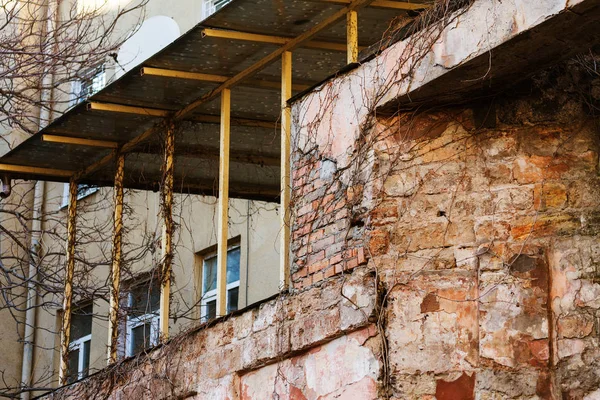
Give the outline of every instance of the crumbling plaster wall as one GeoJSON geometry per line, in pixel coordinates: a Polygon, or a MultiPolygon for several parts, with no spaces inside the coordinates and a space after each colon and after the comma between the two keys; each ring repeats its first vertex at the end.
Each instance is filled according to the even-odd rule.
{"type": "Polygon", "coordinates": [[[433,43],[421,35],[393,46],[373,60],[321,86],[294,103],[294,206],[292,282],[297,290],[363,265],[377,276],[381,308],[377,323],[382,340],[380,396],[398,399],[544,398],[589,399],[600,397],[599,346],[600,289],[597,266],[600,249],[599,167],[600,135],[595,113],[600,97],[598,76],[573,63],[545,71],[500,96],[477,100],[472,104],[379,115],[380,107],[441,76],[445,67],[456,67],[572,5],[546,1],[533,8],[480,0],[463,15],[449,21],[450,29],[429,28],[433,43]],[[514,18],[517,9],[522,11],[521,19],[514,18]],[[488,40],[478,34],[487,29],[488,40]]]}
{"type": "Polygon", "coordinates": [[[372,323],[376,301],[375,278],[366,271],[358,270],[350,275],[340,276],[293,295],[283,295],[230,316],[181,335],[147,354],[123,362],[77,383],[58,390],[46,397],[56,399],[174,399],[251,399],[260,400],[277,395],[281,398],[302,399],[316,399],[355,398],[376,399],[380,369],[376,326],[372,323]]]}
{"type": "Polygon", "coordinates": [[[537,398],[594,399],[600,395],[600,328],[600,284],[598,266],[600,247],[599,165],[600,133],[598,118],[591,112],[600,99],[600,79],[574,62],[542,72],[506,94],[463,106],[443,107],[378,117],[367,91],[354,90],[358,81],[369,80],[362,68],[331,82],[296,103],[294,199],[295,206],[293,283],[298,290],[336,273],[346,273],[363,264],[377,276],[381,310],[377,323],[382,336],[380,395],[396,399],[514,399],[537,398]],[[358,108],[365,110],[363,120],[354,120],[358,108]]]}

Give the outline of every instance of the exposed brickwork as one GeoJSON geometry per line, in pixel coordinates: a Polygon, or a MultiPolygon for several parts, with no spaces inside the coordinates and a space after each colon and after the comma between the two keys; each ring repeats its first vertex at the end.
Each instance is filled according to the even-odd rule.
{"type": "Polygon", "coordinates": [[[293,178],[294,210],[292,233],[292,249],[294,256],[294,262],[292,270],[292,281],[296,289],[303,288],[345,271],[349,271],[358,266],[366,264],[367,259],[363,243],[364,232],[361,222],[357,224],[352,215],[354,200],[351,192],[356,188],[346,186],[339,178],[340,174],[334,161],[324,158],[314,158],[313,154],[305,156],[298,156],[294,166],[293,178]]]}

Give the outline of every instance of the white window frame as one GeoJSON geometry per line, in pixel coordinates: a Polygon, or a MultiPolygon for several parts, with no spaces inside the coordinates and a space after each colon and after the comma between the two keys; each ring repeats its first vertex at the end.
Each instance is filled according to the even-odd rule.
{"type": "MultiPolygon", "coordinates": [[[[133,333],[133,329],[146,324],[149,322],[151,328],[149,344],[150,348],[158,344],[159,334],[159,328],[160,316],[158,312],[151,312],[137,317],[127,316],[126,339],[126,356],[129,357],[136,355],[133,348],[134,344],[132,339],[133,333]]],[[[128,295],[128,307],[133,307],[133,296],[130,292],[128,295]]]]}
{"type": "MultiPolygon", "coordinates": [[[[205,261],[217,257],[217,252],[210,252],[203,256],[201,266],[202,269],[201,274],[201,302],[200,306],[201,308],[201,322],[208,322],[207,312],[208,308],[208,303],[217,299],[217,294],[218,288],[205,292],[204,289],[205,261]]],[[[229,298],[228,293],[230,289],[239,288],[240,284],[240,278],[236,281],[226,285],[226,310],[229,310],[229,298]]],[[[227,251],[228,252],[235,249],[240,249],[241,253],[241,245],[236,243],[237,244],[228,246],[227,251]]],[[[240,265],[241,263],[241,257],[240,259],[240,265]]],[[[241,268],[241,265],[237,267],[241,268]]]]}
{"type": "MultiPolygon", "coordinates": [[[[80,200],[91,195],[95,193],[99,190],[100,187],[87,185],[89,186],[83,190],[78,190],[77,200],[80,200]]],[[[64,183],[62,200],[60,208],[64,208],[69,205],[70,191],[70,183],[64,183]]]]}
{"type": "Polygon", "coordinates": [[[203,5],[203,19],[208,17],[230,2],[232,0],[204,0],[203,5]]]}
{"type": "Polygon", "coordinates": [[[80,78],[71,82],[71,92],[70,96],[69,107],[72,107],[86,100],[90,97],[104,88],[107,83],[107,64],[103,62],[84,71],[80,78]],[[83,83],[90,80],[89,86],[91,89],[91,93],[82,94],[83,83]]]}
{"type": "MultiPolygon", "coordinates": [[[[93,334],[89,334],[85,336],[71,342],[69,344],[68,350],[69,352],[77,350],[79,351],[78,365],[77,376],[77,380],[80,380],[84,378],[83,374],[86,369],[89,371],[89,364],[87,368],[83,365],[85,357],[84,356],[84,344],[87,342],[91,342],[92,335],[93,334]]],[[[91,343],[90,344],[90,353],[91,351],[91,343]]]]}

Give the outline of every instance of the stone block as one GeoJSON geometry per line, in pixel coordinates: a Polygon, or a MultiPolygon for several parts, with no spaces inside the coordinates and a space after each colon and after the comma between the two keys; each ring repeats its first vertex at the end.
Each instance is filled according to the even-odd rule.
{"type": "Polygon", "coordinates": [[[434,372],[440,373],[463,368],[469,369],[477,363],[478,344],[477,339],[477,290],[473,273],[455,273],[448,270],[440,273],[434,272],[409,280],[408,284],[396,288],[390,293],[386,332],[388,338],[390,366],[393,374],[434,372]]]}
{"type": "Polygon", "coordinates": [[[545,183],[535,185],[534,194],[534,205],[537,210],[544,211],[549,209],[551,210],[564,208],[567,202],[567,189],[565,185],[561,183],[551,182],[543,182],[545,183]]]}
{"type": "Polygon", "coordinates": [[[588,313],[582,313],[580,314],[571,314],[557,317],[557,322],[558,338],[583,338],[591,334],[594,328],[594,317],[588,313]]]}
{"type": "Polygon", "coordinates": [[[389,233],[385,230],[375,230],[369,233],[369,250],[372,255],[381,255],[387,253],[389,247],[390,241],[390,237],[389,233]]]}
{"type": "Polygon", "coordinates": [[[547,264],[542,256],[531,256],[523,254],[514,257],[509,263],[509,271],[485,272],[480,275],[480,289],[481,297],[480,346],[481,356],[508,367],[516,367],[524,365],[542,366],[547,364],[548,321],[547,300],[549,285],[547,264]]]}
{"type": "Polygon", "coordinates": [[[341,337],[321,346],[314,347],[311,351],[273,365],[266,366],[242,375],[240,379],[240,400],[260,400],[274,397],[290,399],[336,399],[340,398],[373,400],[377,399],[377,376],[379,372],[379,364],[377,358],[369,348],[364,345],[364,340],[369,334],[370,329],[366,328],[350,336],[341,337]]]}
{"type": "Polygon", "coordinates": [[[337,307],[332,309],[326,310],[319,312],[312,312],[310,317],[305,318],[296,321],[290,325],[290,341],[292,351],[295,351],[307,349],[310,345],[321,342],[325,340],[333,337],[339,332],[340,326],[340,311],[337,307]]]}

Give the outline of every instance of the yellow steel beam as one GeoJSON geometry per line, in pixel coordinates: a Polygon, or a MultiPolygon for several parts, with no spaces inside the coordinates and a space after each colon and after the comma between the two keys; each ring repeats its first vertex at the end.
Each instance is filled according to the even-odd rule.
{"type": "Polygon", "coordinates": [[[48,134],[42,134],[42,140],[46,142],[55,143],[74,145],[79,145],[84,146],[106,148],[114,149],[118,147],[118,143],[117,142],[101,140],[95,140],[75,137],[65,136],[52,135],[48,134]]]}
{"type": "Polygon", "coordinates": [[[291,108],[287,102],[292,95],[292,52],[283,52],[282,57],[281,96],[281,169],[280,173],[281,179],[280,218],[281,227],[280,248],[280,290],[285,290],[289,288],[290,270],[290,213],[291,191],[291,167],[290,163],[291,157],[291,108]]]}
{"type": "Polygon", "coordinates": [[[51,176],[55,176],[63,178],[67,178],[73,175],[74,171],[63,170],[59,169],[36,167],[26,166],[7,164],[0,164],[0,172],[11,172],[25,174],[40,175],[51,176]]]}
{"type": "Polygon", "coordinates": [[[217,316],[221,316],[226,315],[227,311],[226,303],[227,295],[226,287],[228,238],[228,216],[229,194],[229,161],[230,127],[231,94],[229,88],[221,92],[221,115],[220,138],[219,186],[218,200],[217,261],[217,303],[216,312],[217,316]]]}
{"type": "MultiPolygon", "coordinates": [[[[382,0],[375,0],[368,6],[375,8],[393,9],[400,10],[416,10],[425,9],[432,6],[428,4],[409,2],[402,1],[382,0]]],[[[352,0],[315,0],[317,1],[334,4],[341,5],[349,5],[352,0]]]]}
{"type": "Polygon", "coordinates": [[[358,55],[359,51],[358,44],[358,15],[356,11],[350,11],[347,15],[347,64],[358,63],[358,55]]]}
{"type": "MultiPolygon", "coordinates": [[[[221,84],[213,90],[187,105],[172,115],[174,121],[184,120],[191,113],[201,105],[218,97],[224,89],[228,89],[251,77],[255,74],[280,58],[284,52],[289,51],[301,46],[325,29],[336,23],[341,19],[346,17],[347,13],[367,6],[375,0],[353,0],[353,1],[323,20],[300,35],[290,40],[271,53],[221,84]]],[[[159,130],[165,124],[159,124],[150,128],[122,146],[121,151],[126,152],[130,151],[146,140],[159,130]]],[[[116,151],[115,151],[93,164],[76,173],[73,178],[80,178],[94,172],[111,161],[116,155],[116,151]]]]}
{"type": "Polygon", "coordinates": [[[175,127],[173,123],[168,123],[166,131],[164,163],[163,168],[162,203],[163,226],[162,235],[162,261],[161,282],[160,305],[160,315],[159,328],[161,340],[167,340],[169,336],[170,296],[170,288],[172,268],[173,252],[173,234],[174,232],[173,213],[174,163],[175,147],[175,127]]]}
{"type": "MultiPolygon", "coordinates": [[[[238,118],[233,118],[230,120],[231,126],[263,127],[261,128],[275,129],[279,128],[279,123],[272,121],[258,120],[238,118]]],[[[188,120],[198,122],[220,124],[221,118],[220,116],[212,115],[208,115],[195,115],[188,120]]]]}
{"type": "Polygon", "coordinates": [[[140,71],[140,76],[155,76],[175,78],[182,79],[195,80],[208,82],[221,83],[227,81],[228,77],[212,74],[199,73],[182,71],[172,70],[150,67],[142,67],[140,71]]]}
{"type": "MultiPolygon", "coordinates": [[[[239,73],[210,92],[196,100],[174,114],[173,118],[177,120],[182,119],[188,114],[194,111],[198,106],[214,99],[220,94],[222,90],[232,87],[263,69],[280,58],[284,52],[289,51],[301,46],[307,42],[320,32],[346,16],[348,12],[367,6],[374,0],[354,0],[348,5],[340,9],[319,23],[295,38],[290,40],[279,48],[239,73]]],[[[344,51],[347,49],[344,44],[344,51]]]]}
{"type": "Polygon", "coordinates": [[[108,338],[108,365],[115,363],[117,358],[119,315],[120,282],[121,274],[122,246],[124,190],[123,187],[125,158],[123,153],[117,157],[117,166],[114,183],[114,202],[113,239],[112,258],[111,281],[108,338]]]}
{"type": "MultiPolygon", "coordinates": [[[[142,67],[140,73],[143,76],[152,76],[167,77],[171,78],[193,80],[216,83],[223,83],[232,77],[211,74],[197,73],[148,67],[142,67]]],[[[241,85],[260,88],[280,90],[280,82],[257,79],[244,81],[241,85]]],[[[292,86],[294,91],[302,91],[308,89],[310,85],[297,84],[292,86]]]]}
{"type": "Polygon", "coordinates": [[[69,188],[69,200],[68,209],[67,232],[66,255],[66,268],[64,282],[63,313],[62,317],[61,338],[61,355],[59,373],[60,385],[66,385],[68,376],[68,367],[70,336],[73,290],[72,290],[75,265],[76,222],[77,210],[77,199],[78,185],[76,181],[71,180],[69,188]]]}
{"type": "MultiPolygon", "coordinates": [[[[97,103],[89,103],[91,110],[99,110],[126,113],[144,115],[151,115],[150,112],[155,114],[157,116],[167,116],[170,112],[165,110],[152,109],[109,103],[97,103]]],[[[231,125],[240,126],[260,127],[269,128],[276,128],[279,126],[276,122],[238,118],[231,119],[231,125]]],[[[190,121],[212,123],[220,123],[221,119],[219,116],[213,115],[195,115],[189,118],[190,121]]],[[[107,145],[111,143],[111,148],[116,148],[117,146],[112,147],[112,143],[119,144],[115,142],[105,142],[107,145]]]]}
{"type": "Polygon", "coordinates": [[[86,104],[88,110],[97,111],[104,111],[113,112],[134,114],[150,116],[157,117],[168,117],[171,111],[158,109],[123,105],[119,104],[107,103],[90,102],[86,104]]]}
{"type": "MultiPolygon", "coordinates": [[[[203,32],[203,36],[210,37],[236,40],[258,42],[279,45],[284,45],[295,38],[278,36],[259,34],[223,29],[204,28],[203,32]]],[[[300,47],[334,51],[346,51],[346,47],[343,43],[338,43],[319,41],[308,41],[300,47]]]]}

